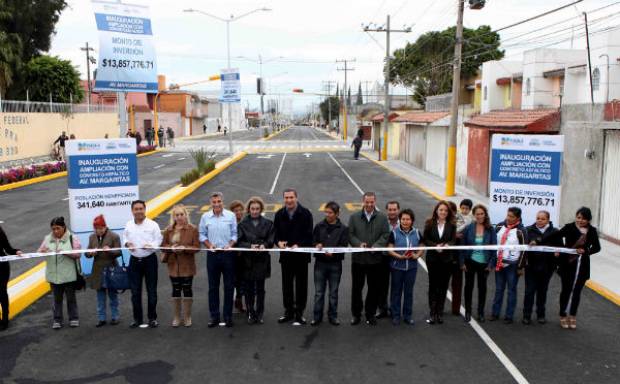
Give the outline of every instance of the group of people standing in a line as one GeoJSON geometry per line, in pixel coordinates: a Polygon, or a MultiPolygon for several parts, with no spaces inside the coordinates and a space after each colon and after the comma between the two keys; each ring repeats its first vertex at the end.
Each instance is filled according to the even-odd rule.
{"type": "MultiPolygon", "coordinates": [[[[172,208],[170,223],[162,233],[157,223],[147,218],[145,202],[139,200],[132,202],[133,219],[126,224],[122,237],[109,230],[102,215],[95,218],[87,249],[98,249],[85,255],[94,259],[92,272],[88,279],[89,286],[97,291],[97,328],[107,324],[107,301],[110,308],[110,324],[117,325],[120,319],[117,291],[105,288],[102,275],[106,268],[116,265],[120,252],[109,249],[127,247],[131,255],[128,267],[133,311],[132,327],[158,327],[157,303],[158,263],[166,263],[171,284],[172,327],[192,326],[193,278],[196,274],[195,255],[201,247],[208,249],[207,258],[209,317],[208,327],[233,326],[233,307],[245,312],[249,324],[262,324],[265,307],[265,280],[271,276],[270,249],[279,247],[284,312],[277,322],[303,325],[307,301],[308,269],[313,254],[287,251],[297,247],[327,248],[352,246],[369,250],[352,253],[351,325],[359,325],[364,317],[367,324],[376,325],[379,318],[390,317],[393,324],[413,324],[413,293],[420,259],[424,254],[429,277],[428,296],[429,314],[427,324],[442,324],[447,293],[452,281],[452,312],[458,316],[463,296],[466,322],[471,321],[473,288],[478,285],[477,321],[484,322],[488,275],[494,270],[496,288],[489,321],[499,320],[505,295],[504,323],[511,324],[514,318],[519,277],[525,273],[525,293],[522,322],[530,325],[535,303],[537,322],[545,324],[547,288],[556,269],[561,277],[560,326],[566,329],[576,329],[576,316],[582,290],[589,277],[590,256],[601,250],[597,231],[590,223],[592,216],[588,208],[579,208],[574,222],[558,229],[553,226],[546,211],[538,212],[535,223],[526,228],[521,221],[521,210],[517,207],[508,208],[505,221],[491,226],[487,208],[464,199],[458,208],[453,202],[439,201],[421,231],[414,227],[415,213],[409,208],[401,209],[398,201],[388,201],[385,212],[377,210],[375,193],[367,192],[363,195],[363,208],[350,216],[347,226],[339,220],[340,206],[333,201],[324,205],[324,219],[314,226],[312,213],[300,204],[295,189],[286,189],[283,194],[284,206],[276,212],[273,221],[263,216],[264,202],[258,197],[251,197],[246,204],[236,200],[225,210],[222,193],[215,192],[210,195],[210,210],[202,215],[199,226],[191,225],[188,210],[180,204],[172,208]],[[576,254],[505,250],[480,250],[455,251],[449,246],[456,245],[542,245],[574,248],[576,254]],[[382,252],[372,248],[411,248],[424,245],[441,248],[427,251],[401,250],[382,252]],[[142,304],[143,281],[147,291],[147,312],[145,321],[142,304]],[[230,251],[232,247],[256,249],[252,252],[230,251]],[[220,305],[220,282],[223,278],[223,306],[220,305]],[[165,248],[158,257],[156,252],[159,247],[165,248]]],[[[38,252],[68,252],[47,257],[46,276],[53,293],[53,329],[63,327],[63,302],[66,298],[70,327],[80,326],[74,285],[80,274],[80,241],[67,228],[63,217],[51,220],[51,231],[42,242],[38,252]]],[[[327,321],[338,326],[338,296],[344,253],[316,253],[313,276],[315,289],[311,325],[323,323],[327,295],[327,321]]],[[[9,307],[6,291],[10,264],[0,262],[0,301],[2,305],[2,329],[7,328],[9,307]]],[[[11,246],[0,228],[0,255],[22,254],[11,246]]]]}

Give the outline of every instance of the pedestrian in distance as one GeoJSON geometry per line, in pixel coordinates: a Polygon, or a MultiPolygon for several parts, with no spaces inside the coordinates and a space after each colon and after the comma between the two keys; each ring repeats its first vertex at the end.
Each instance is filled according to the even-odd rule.
{"type": "Polygon", "coordinates": [[[227,128],[225,125],[223,131],[225,137],[227,134],[227,128]]]}
{"type": "MultiPolygon", "coordinates": [[[[378,303],[377,301],[378,308],[376,316],[379,319],[390,317],[390,308],[388,298],[390,287],[391,265],[393,258],[388,252],[385,252],[383,256],[380,271],[379,280],[378,303]]],[[[399,216],[400,210],[400,205],[398,201],[389,201],[385,207],[389,225],[389,232],[399,228],[400,224],[399,216]]]]}
{"type": "Polygon", "coordinates": [[[139,147],[141,143],[143,138],[142,137],[141,133],[138,131],[135,132],[136,147],[139,147]]]}
{"type": "Polygon", "coordinates": [[[65,131],[62,131],[61,135],[54,141],[53,145],[54,145],[58,144],[60,156],[62,161],[66,161],[66,152],[65,147],[66,143],[69,139],[69,137],[67,136],[65,131]]]}
{"type": "MultiPolygon", "coordinates": [[[[10,275],[10,266],[9,262],[0,262],[0,307],[1,311],[0,316],[0,331],[3,331],[7,329],[9,325],[9,317],[10,311],[9,304],[9,300],[7,288],[10,275]]],[[[0,256],[15,255],[21,256],[22,252],[19,250],[12,247],[5,232],[0,225],[0,256]]]]}
{"type": "Polygon", "coordinates": [[[175,147],[174,141],[175,135],[175,134],[174,130],[170,127],[168,127],[167,130],[168,143],[170,147],[175,147]]]}
{"type": "Polygon", "coordinates": [[[358,135],[358,136],[355,137],[352,143],[352,147],[354,148],[354,159],[357,160],[359,159],[359,155],[363,142],[362,137],[358,135]]]}
{"type": "Polygon", "coordinates": [[[387,216],[376,209],[376,193],[367,191],[363,196],[363,206],[362,210],[351,215],[349,219],[349,240],[352,247],[369,248],[368,252],[357,252],[352,254],[352,302],[351,306],[352,314],[351,325],[358,325],[361,321],[362,310],[364,310],[367,324],[373,326],[377,325],[376,313],[380,287],[380,278],[383,256],[383,252],[372,251],[372,248],[386,247],[390,232],[387,216]],[[365,300],[362,299],[362,293],[365,283],[368,287],[365,300]]]}
{"type": "Polygon", "coordinates": [[[145,136],[147,143],[149,146],[150,148],[153,144],[154,137],[153,133],[152,128],[145,128],[145,136]]]}
{"type": "MultiPolygon", "coordinates": [[[[459,262],[460,268],[465,272],[465,287],[464,291],[465,311],[465,321],[470,323],[472,311],[472,300],[474,284],[477,284],[478,294],[477,319],[480,323],[485,321],[485,308],[487,289],[487,281],[490,271],[494,269],[496,256],[496,251],[490,250],[463,250],[459,252],[459,262]]],[[[474,221],[465,227],[461,233],[460,245],[472,246],[497,245],[497,236],[495,230],[491,224],[487,208],[483,205],[477,205],[472,209],[474,221]]]]}
{"type": "MultiPolygon", "coordinates": [[[[390,298],[392,325],[400,325],[401,317],[407,325],[414,325],[413,315],[413,294],[417,271],[418,259],[424,254],[423,250],[409,250],[405,251],[389,251],[389,256],[393,259],[390,261],[391,283],[391,296],[390,298]],[[401,316],[401,302],[402,304],[402,318],[401,316]]],[[[393,248],[411,248],[419,246],[422,240],[420,232],[413,226],[415,219],[414,212],[410,209],[405,209],[399,212],[399,226],[391,231],[388,241],[388,247],[393,248]]]]}
{"type": "Polygon", "coordinates": [[[218,121],[217,132],[220,133],[221,131],[221,126],[218,121]]]}
{"type": "MultiPolygon", "coordinates": [[[[428,268],[429,281],[428,298],[430,311],[430,315],[426,321],[429,324],[443,324],[443,314],[446,296],[450,279],[455,261],[456,256],[454,251],[440,249],[426,251],[426,261],[428,268]]],[[[456,234],[455,213],[446,201],[440,201],[436,205],[430,218],[426,221],[423,234],[424,244],[430,247],[444,247],[456,244],[456,234]]]]}
{"type": "MultiPolygon", "coordinates": [[[[242,262],[241,258],[243,253],[237,251],[235,254],[235,281],[234,285],[235,289],[235,296],[234,309],[239,313],[245,313],[246,311],[243,304],[243,291],[242,262]]],[[[229,210],[234,213],[236,220],[238,226],[243,219],[245,214],[245,210],[244,203],[239,200],[233,200],[229,206],[229,210]]]]}
{"type": "Polygon", "coordinates": [[[275,238],[275,233],[273,222],[262,215],[264,208],[264,201],[258,197],[251,197],[247,203],[247,210],[249,214],[244,217],[238,226],[238,247],[265,250],[264,252],[241,252],[240,260],[241,268],[241,274],[249,324],[263,324],[263,319],[265,304],[265,280],[271,276],[270,254],[267,250],[274,246],[275,238]]]}
{"type": "Polygon", "coordinates": [[[207,249],[207,267],[209,291],[208,291],[210,319],[207,327],[212,328],[219,325],[221,316],[223,316],[224,325],[229,328],[233,326],[232,313],[233,309],[235,262],[235,253],[227,250],[235,245],[237,238],[237,224],[235,216],[232,212],[224,208],[223,194],[219,192],[212,192],[210,196],[211,209],[202,215],[199,226],[200,241],[207,249]],[[223,312],[220,311],[220,281],[223,277],[224,287],[224,297],[223,312]]]}
{"type": "MultiPolygon", "coordinates": [[[[342,272],[342,262],[344,259],[344,253],[336,253],[326,252],[315,254],[314,275],[315,294],[314,299],[314,309],[313,318],[311,325],[316,326],[320,324],[323,319],[326,290],[328,287],[328,319],[329,323],[335,326],[341,325],[338,319],[338,293],[342,272]]],[[[347,247],[349,242],[349,235],[347,226],[342,223],[339,218],[340,208],[336,202],[330,201],[325,206],[324,210],[325,218],[314,227],[313,234],[313,242],[315,247],[320,251],[324,248],[339,247],[347,247]]]]}
{"type": "Polygon", "coordinates": [[[206,134],[207,130],[207,125],[205,124],[203,124],[203,134],[206,134]]]}
{"type": "Polygon", "coordinates": [[[146,217],[146,203],[141,200],[134,200],[131,205],[131,209],[133,217],[125,226],[122,237],[122,243],[129,251],[131,255],[128,270],[130,283],[133,314],[133,321],[129,328],[155,328],[159,326],[157,319],[157,309],[158,260],[155,249],[162,243],[162,235],[158,224],[152,220],[146,217]],[[143,281],[146,287],[147,295],[147,308],[148,324],[143,323],[142,293],[143,281]]]}
{"type": "Polygon", "coordinates": [[[165,147],[165,134],[164,130],[162,126],[160,126],[157,132],[158,139],[159,145],[161,148],[165,147]]]}
{"type": "MultiPolygon", "coordinates": [[[[308,266],[311,260],[311,255],[307,253],[281,251],[279,260],[281,265],[282,275],[282,287],[284,314],[278,320],[279,324],[293,321],[293,325],[302,325],[306,324],[304,313],[307,302],[308,266]]],[[[301,247],[313,247],[313,217],[310,211],[299,203],[297,190],[288,188],[283,191],[284,207],[277,211],[274,218],[275,236],[275,241],[278,247],[282,250],[301,247]]]]}
{"type": "MultiPolygon", "coordinates": [[[[52,328],[59,331],[63,326],[63,302],[66,296],[69,326],[74,328],[79,326],[79,321],[78,306],[76,298],[76,288],[75,284],[81,271],[80,260],[80,252],[76,253],[66,253],[47,256],[46,261],[46,281],[50,283],[53,296],[53,302],[52,306],[53,318],[52,328]]],[[[56,217],[50,222],[51,233],[46,236],[37,251],[43,253],[53,252],[57,253],[82,249],[78,237],[73,235],[67,228],[64,217],[56,217]]]]}
{"type": "Polygon", "coordinates": [[[196,274],[196,268],[195,255],[200,249],[199,235],[197,227],[191,224],[189,213],[185,206],[180,204],[173,207],[168,227],[164,231],[163,235],[162,248],[173,248],[162,251],[161,261],[167,265],[172,288],[171,301],[173,313],[172,327],[178,327],[182,324],[186,327],[192,327],[193,279],[196,274]]]}
{"type": "Polygon", "coordinates": [[[559,259],[559,274],[561,278],[560,309],[560,324],[563,329],[577,329],[576,317],[583,288],[590,277],[590,256],[599,252],[601,248],[597,229],[591,225],[592,215],[591,210],[586,207],[582,207],[577,210],[574,222],[565,225],[553,236],[561,239],[564,246],[575,249],[578,254],[562,254],[559,259]]]}
{"type": "MultiPolygon", "coordinates": [[[[531,318],[533,310],[534,302],[536,302],[536,312],[538,324],[546,324],[546,303],[548,287],[553,274],[556,269],[559,253],[541,252],[527,252],[524,254],[525,260],[525,291],[522,323],[526,325],[531,324],[531,318]]],[[[558,230],[550,220],[550,212],[542,210],[537,212],[535,223],[526,228],[526,236],[531,246],[561,246],[557,238],[553,236],[558,230]]]]}
{"type": "MultiPolygon", "coordinates": [[[[504,322],[507,324],[512,324],[517,300],[517,288],[519,276],[523,274],[524,261],[523,254],[521,251],[499,249],[497,253],[495,268],[495,281],[496,289],[493,304],[491,321],[495,321],[499,319],[506,289],[508,290],[504,322]]],[[[496,225],[497,239],[498,245],[521,245],[526,244],[526,237],[525,229],[521,222],[521,209],[517,207],[510,207],[508,209],[505,221],[496,225]]]]}
{"type": "Polygon", "coordinates": [[[109,299],[110,312],[111,316],[111,325],[118,325],[120,320],[118,294],[116,290],[108,288],[105,279],[105,270],[111,266],[117,266],[117,258],[123,254],[120,250],[108,250],[113,247],[117,249],[121,247],[121,241],[119,235],[108,229],[105,219],[103,215],[98,215],[93,221],[94,232],[89,237],[88,249],[102,249],[104,251],[88,252],[84,255],[88,258],[94,258],[93,262],[92,271],[88,282],[91,288],[95,290],[97,295],[97,315],[98,321],[96,324],[97,329],[107,324],[107,300],[109,299]]]}

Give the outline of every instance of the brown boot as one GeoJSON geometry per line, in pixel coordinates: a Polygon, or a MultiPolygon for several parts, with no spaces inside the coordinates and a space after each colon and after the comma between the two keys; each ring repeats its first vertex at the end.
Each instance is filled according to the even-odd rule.
{"type": "Polygon", "coordinates": [[[181,320],[181,298],[179,297],[174,297],[170,300],[172,301],[173,309],[173,316],[172,327],[179,327],[181,320]]]}
{"type": "Polygon", "coordinates": [[[187,327],[191,327],[192,325],[192,317],[191,319],[192,310],[193,298],[183,298],[183,304],[184,326],[187,327]]]}

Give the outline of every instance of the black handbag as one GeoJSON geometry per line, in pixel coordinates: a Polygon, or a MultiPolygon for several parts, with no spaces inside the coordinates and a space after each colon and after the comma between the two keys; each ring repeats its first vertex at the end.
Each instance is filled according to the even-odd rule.
{"type": "Polygon", "coordinates": [[[124,291],[130,289],[130,284],[129,277],[128,268],[125,263],[124,259],[121,255],[122,266],[115,265],[104,268],[103,273],[103,283],[105,288],[112,290],[120,291],[124,291]]]}

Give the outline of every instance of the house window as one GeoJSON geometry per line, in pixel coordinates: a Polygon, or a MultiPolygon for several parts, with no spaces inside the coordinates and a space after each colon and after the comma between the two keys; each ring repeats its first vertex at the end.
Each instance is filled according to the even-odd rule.
{"type": "Polygon", "coordinates": [[[531,79],[529,78],[527,78],[526,83],[526,96],[529,96],[531,93],[531,79]]]}
{"type": "Polygon", "coordinates": [[[487,100],[488,96],[488,89],[486,85],[483,90],[483,96],[484,100],[487,100]]]}
{"type": "Polygon", "coordinates": [[[600,70],[597,68],[595,68],[592,73],[592,87],[594,91],[598,91],[600,87],[600,70]]]}

